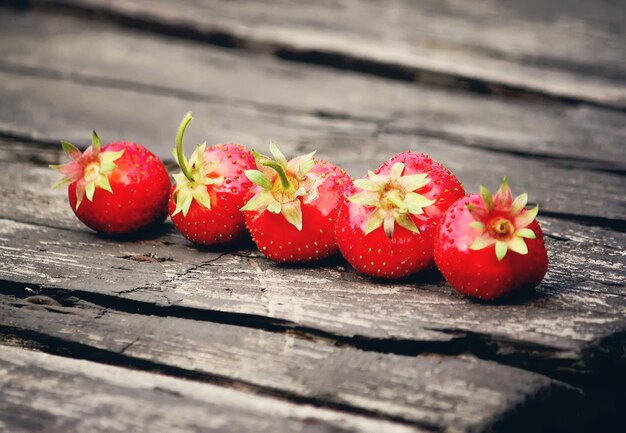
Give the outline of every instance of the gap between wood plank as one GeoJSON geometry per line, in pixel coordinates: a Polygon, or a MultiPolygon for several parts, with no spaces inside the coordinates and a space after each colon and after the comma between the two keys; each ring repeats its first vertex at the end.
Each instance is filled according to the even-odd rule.
{"type": "MultiPolygon", "coordinates": [[[[22,299],[35,295],[47,297],[65,307],[72,307],[80,300],[110,310],[146,316],[170,317],[243,327],[287,335],[306,340],[337,347],[350,347],[364,351],[412,357],[423,354],[430,353],[446,356],[456,356],[464,354],[470,354],[480,359],[527,370],[576,386],[588,386],[598,378],[591,367],[583,368],[584,376],[580,375],[580,368],[575,374],[573,364],[580,364],[575,355],[556,348],[535,343],[517,341],[507,338],[456,329],[443,330],[432,329],[451,336],[448,341],[428,341],[393,338],[375,338],[358,335],[348,337],[295,323],[287,320],[245,313],[232,312],[173,305],[161,305],[138,300],[79,290],[72,290],[29,283],[22,283],[6,280],[0,280],[0,293],[22,299]]],[[[598,343],[601,347],[613,345],[624,339],[625,335],[612,335],[609,341],[598,343]]],[[[582,359],[588,358],[595,363],[604,361],[583,355],[582,359]]],[[[603,372],[603,368],[596,368],[595,372],[603,372]]],[[[128,293],[134,290],[128,290],[122,293],[128,293]]]]}
{"type": "MultiPolygon", "coordinates": [[[[192,43],[154,34],[144,34],[103,22],[91,22],[86,32],[83,19],[37,11],[19,13],[8,11],[0,16],[2,31],[1,57],[15,64],[48,69],[67,75],[78,73],[88,77],[105,77],[124,81],[141,76],[139,82],[196,92],[202,95],[241,103],[234,112],[227,104],[164,98],[162,103],[180,107],[171,111],[186,112],[190,105],[226,107],[231,114],[222,119],[216,112],[209,117],[218,122],[208,135],[220,141],[231,138],[246,142],[264,140],[277,133],[297,143],[296,149],[306,148],[302,140],[283,131],[317,123],[315,137],[324,141],[328,137],[323,131],[329,126],[335,134],[343,134],[353,129],[370,144],[401,135],[380,135],[384,128],[408,132],[407,139],[411,139],[411,131],[415,130],[420,141],[440,141],[428,135],[437,132],[451,133],[451,139],[466,145],[474,144],[551,155],[608,161],[612,167],[618,160],[626,168],[625,156],[617,150],[622,144],[624,114],[580,105],[548,104],[473,94],[321,68],[313,65],[291,64],[267,56],[192,43]],[[285,107],[294,107],[296,111],[319,112],[321,117],[286,116],[261,109],[254,112],[272,124],[269,129],[252,121],[246,129],[222,134],[220,124],[232,130],[232,122],[240,112],[243,117],[253,114],[253,107],[245,101],[285,107]],[[382,125],[346,122],[336,117],[345,113],[368,118],[387,118],[382,125]],[[345,97],[337,98],[343,91],[351,102],[347,106],[345,97]],[[94,49],[77,56],[86,46],[94,49]],[[127,49],[133,61],[125,61],[127,49]],[[164,64],[160,57],[172,59],[164,64]],[[287,128],[273,126],[276,121],[287,128]],[[424,128],[425,135],[418,134],[424,128]]],[[[91,123],[106,120],[109,102],[120,97],[130,102],[158,96],[138,92],[136,100],[118,89],[113,89],[118,95],[87,97],[103,101],[103,117],[87,109],[83,114],[61,106],[51,114],[53,122],[81,125],[89,133],[84,116],[92,117],[91,123]],[[63,119],[63,110],[73,113],[75,120],[63,119]]],[[[30,115],[19,112],[30,104],[9,89],[14,86],[28,86],[41,78],[25,76],[6,76],[4,96],[16,98],[16,115],[4,110],[5,127],[30,133],[25,127],[10,126],[17,115],[25,126],[30,115]]],[[[146,131],[123,128],[124,124],[138,120],[133,113],[130,118],[109,124],[110,129],[134,136],[145,136],[146,131]]],[[[69,89],[76,84],[68,81],[58,81],[49,87],[64,87],[68,93],[83,93],[80,89],[69,89]]],[[[57,96],[50,102],[40,101],[42,107],[56,107],[57,96]]],[[[103,0],[65,0],[83,3],[103,3],[103,0]]],[[[87,92],[101,93],[105,89],[87,86],[87,92]]],[[[34,98],[47,92],[30,88],[34,98]]],[[[228,3],[214,2],[211,7],[229,7],[228,3]]],[[[138,109],[135,113],[154,113],[151,108],[138,109]]],[[[38,103],[32,107],[33,112],[42,112],[38,103]]],[[[115,5],[120,6],[129,0],[116,0],[115,5]]],[[[160,137],[152,135],[149,140],[160,142],[160,137]]],[[[267,0],[252,0],[251,5],[267,0]]],[[[154,0],[163,8],[162,0],[154,0]]]]}
{"type": "MultiPolygon", "coordinates": [[[[240,98],[201,93],[162,85],[150,84],[129,80],[61,71],[42,67],[33,67],[0,60],[0,71],[19,75],[23,75],[96,87],[136,92],[151,95],[176,98],[181,100],[222,104],[234,107],[251,107],[260,112],[266,112],[286,116],[307,116],[340,121],[346,121],[376,125],[378,134],[405,135],[409,136],[416,135],[444,140],[450,144],[530,159],[538,159],[560,168],[581,169],[626,176],[626,166],[619,161],[577,157],[546,153],[501,148],[497,142],[476,141],[454,133],[432,129],[420,128],[405,128],[386,125],[393,119],[381,117],[355,115],[345,112],[326,110],[311,110],[254,101],[240,98]]],[[[42,144],[42,143],[58,145],[54,141],[33,139],[22,134],[6,130],[0,132],[0,137],[42,144]]]]}
{"type": "MultiPolygon", "coordinates": [[[[139,339],[129,339],[127,343],[119,346],[116,350],[94,346],[84,342],[45,334],[39,331],[11,325],[0,326],[0,343],[40,350],[48,353],[120,366],[223,386],[241,391],[278,398],[301,404],[310,404],[316,406],[420,427],[435,431],[442,431],[440,424],[433,425],[418,418],[405,419],[402,415],[394,415],[360,407],[354,408],[351,404],[340,401],[328,402],[323,396],[306,396],[294,391],[275,388],[266,384],[255,384],[244,378],[232,378],[220,372],[216,373],[206,369],[190,370],[185,364],[177,365],[125,354],[139,339]]],[[[489,424],[489,431],[516,431],[528,423],[522,420],[524,416],[552,416],[550,409],[546,409],[545,404],[539,404],[543,399],[531,400],[529,405],[515,406],[495,419],[495,424],[489,424]],[[511,424],[511,418],[520,418],[517,423],[511,424]]],[[[18,307],[45,309],[51,313],[60,313],[64,312],[78,314],[72,308],[81,308],[81,303],[71,306],[50,306],[54,301],[48,302],[48,306],[43,302],[38,302],[36,306],[16,299],[14,305],[18,307]]],[[[585,392],[598,392],[603,396],[601,388],[599,392],[595,380],[585,392]]],[[[592,405],[589,407],[579,406],[594,413],[600,408],[592,405]]],[[[611,375],[610,381],[614,386],[620,378],[611,375]]],[[[569,390],[578,395],[582,391],[564,387],[563,391],[569,390]]],[[[550,401],[558,405],[561,400],[552,398],[550,401]]],[[[82,304],[82,308],[94,308],[86,304],[82,304]]],[[[571,392],[564,392],[563,397],[567,398],[571,392]]],[[[102,317],[107,312],[105,312],[94,318],[102,317]]]]}
{"type": "Polygon", "coordinates": [[[230,49],[244,50],[266,55],[271,55],[282,60],[323,66],[346,71],[356,72],[399,81],[413,82],[481,94],[490,94],[530,100],[553,101],[568,104],[583,104],[620,112],[626,112],[626,107],[618,103],[613,104],[607,102],[548,92],[521,85],[490,81],[454,73],[440,71],[386,61],[370,59],[332,50],[302,49],[279,42],[262,41],[219,30],[204,29],[184,22],[169,23],[156,21],[148,14],[129,15],[115,9],[93,5],[51,0],[10,0],[7,6],[18,10],[37,9],[52,13],[60,13],[77,16],[81,18],[111,22],[140,31],[165,35],[230,49]]]}
{"type": "Polygon", "coordinates": [[[125,355],[123,351],[118,353],[75,342],[69,341],[34,331],[23,330],[0,324],[0,344],[39,350],[49,354],[75,359],[85,360],[104,364],[132,369],[222,386],[257,395],[265,396],[300,404],[306,404],[316,407],[329,409],[376,419],[390,421],[405,425],[413,425],[429,431],[440,431],[437,426],[422,422],[409,421],[401,417],[389,415],[335,402],[331,402],[317,398],[304,396],[287,391],[258,385],[242,380],[214,374],[167,365],[148,360],[125,355]]]}
{"type": "Polygon", "coordinates": [[[144,372],[99,364],[83,360],[76,360],[10,346],[0,346],[0,368],[4,397],[0,402],[0,426],[14,433],[46,432],[51,433],[75,433],[148,432],[185,433],[192,432],[238,433],[245,431],[264,433],[314,431],[318,433],[345,432],[377,433],[384,431],[399,433],[426,433],[423,429],[351,415],[329,410],[294,404],[271,398],[251,395],[231,389],[144,372]]]}

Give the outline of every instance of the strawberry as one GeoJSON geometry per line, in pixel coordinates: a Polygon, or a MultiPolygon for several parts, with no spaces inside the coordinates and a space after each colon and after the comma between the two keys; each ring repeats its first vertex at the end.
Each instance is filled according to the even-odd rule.
{"type": "Polygon", "coordinates": [[[529,210],[525,208],[528,198],[527,194],[522,194],[513,200],[506,176],[500,188],[494,197],[486,188],[481,187],[479,195],[475,194],[464,197],[451,206],[445,215],[440,228],[435,246],[435,260],[438,267],[448,282],[461,294],[486,300],[492,300],[521,289],[533,287],[539,284],[547,272],[548,260],[541,229],[536,219],[538,207],[529,210]]]}
{"type": "Polygon", "coordinates": [[[246,232],[243,216],[239,209],[244,203],[244,198],[252,184],[244,174],[244,170],[254,168],[254,157],[249,150],[238,144],[222,144],[206,147],[206,143],[198,144],[189,161],[184,157],[182,145],[185,130],[192,118],[191,113],[187,113],[179,127],[174,155],[182,171],[174,176],[175,183],[171,191],[169,203],[169,213],[174,224],[184,237],[198,245],[208,246],[226,243],[238,239],[246,232]]]}
{"type": "Polygon", "coordinates": [[[392,279],[408,276],[433,265],[433,245],[437,226],[445,210],[455,201],[464,195],[463,187],[456,177],[440,164],[423,154],[404,152],[394,156],[387,161],[375,172],[369,172],[368,177],[356,180],[346,192],[346,197],[340,205],[336,225],[336,236],[339,248],[344,257],[355,269],[369,276],[392,279]]]}
{"type": "Polygon", "coordinates": [[[254,241],[261,252],[272,260],[280,262],[307,262],[321,260],[337,252],[337,247],[334,234],[334,221],[337,210],[337,204],[350,178],[344,170],[327,162],[313,158],[315,152],[288,160],[274,144],[270,142],[270,149],[273,159],[255,152],[256,170],[249,170],[245,172],[254,184],[248,195],[246,205],[240,209],[244,212],[246,225],[254,241]]]}
{"type": "Polygon", "coordinates": [[[130,142],[115,142],[103,146],[95,130],[92,135],[92,146],[82,152],[66,140],[61,142],[64,151],[73,161],[62,165],[49,166],[66,176],[56,183],[55,187],[67,185],[70,204],[77,217],[87,226],[100,233],[116,236],[127,235],[162,222],[167,214],[167,198],[170,185],[169,176],[161,160],[141,145],[130,142]]]}

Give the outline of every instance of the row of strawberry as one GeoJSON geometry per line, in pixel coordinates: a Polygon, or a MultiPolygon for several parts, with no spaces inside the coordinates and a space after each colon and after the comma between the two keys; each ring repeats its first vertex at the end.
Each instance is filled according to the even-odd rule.
{"type": "Polygon", "coordinates": [[[517,290],[537,286],[547,271],[548,262],[542,232],[536,219],[538,208],[526,210],[527,194],[513,198],[506,179],[495,196],[482,186],[479,194],[467,195],[458,179],[442,165],[423,154],[404,152],[391,157],[375,171],[354,182],[343,169],[314,157],[315,152],[288,160],[274,144],[270,143],[271,158],[237,144],[199,145],[188,160],[183,153],[183,136],[192,117],[188,112],[179,128],[174,156],[182,170],[174,176],[173,188],[163,163],[152,153],[136,143],[118,142],[103,146],[94,131],[91,146],[83,153],[65,140],[61,146],[72,162],[52,167],[66,176],[54,186],[67,185],[70,204],[77,217],[94,231],[113,236],[126,235],[161,224],[168,213],[181,234],[197,245],[212,246],[228,243],[241,237],[247,229],[259,250],[270,259],[282,263],[314,262],[340,252],[355,269],[372,277],[388,279],[402,278],[436,265],[449,283],[462,294],[483,299],[495,299],[517,290]]]}

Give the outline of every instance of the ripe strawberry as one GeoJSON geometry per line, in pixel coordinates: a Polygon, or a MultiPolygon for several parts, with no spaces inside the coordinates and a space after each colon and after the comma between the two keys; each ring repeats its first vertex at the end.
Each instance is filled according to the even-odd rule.
{"type": "Polygon", "coordinates": [[[55,187],[67,185],[70,204],[77,217],[89,227],[98,232],[110,235],[126,235],[146,228],[163,221],[167,214],[167,198],[170,185],[169,176],[163,164],[155,155],[139,144],[128,142],[116,142],[102,146],[99,138],[94,130],[92,137],[92,145],[83,153],[69,142],[61,141],[62,149],[73,161],[62,165],[49,166],[66,176],[56,183],[55,187]]]}
{"type": "Polygon", "coordinates": [[[257,170],[250,170],[245,173],[254,184],[247,197],[247,204],[240,209],[244,212],[246,225],[259,250],[269,258],[279,262],[309,262],[323,259],[337,252],[334,231],[334,221],[337,210],[337,204],[350,178],[344,170],[327,162],[312,158],[315,152],[287,161],[285,157],[274,144],[270,142],[270,151],[275,159],[254,152],[257,170]]]}
{"type": "Polygon", "coordinates": [[[244,204],[244,197],[252,185],[244,174],[244,170],[254,168],[254,157],[249,150],[238,144],[222,144],[206,147],[206,143],[197,146],[189,161],[184,157],[182,146],[185,129],[192,119],[191,113],[187,113],[179,127],[174,155],[182,171],[174,175],[175,183],[171,191],[169,203],[169,211],[172,221],[183,236],[195,244],[207,246],[226,243],[237,239],[246,232],[243,217],[239,209],[244,204]]]}
{"type": "Polygon", "coordinates": [[[440,228],[435,246],[435,261],[445,278],[459,293],[486,300],[493,300],[514,291],[538,285],[547,272],[548,260],[541,229],[535,218],[538,212],[538,206],[530,210],[525,209],[528,198],[527,194],[523,194],[513,200],[506,176],[495,197],[485,188],[481,186],[480,195],[475,194],[467,196],[458,201],[446,212],[440,228]]]}
{"type": "Polygon", "coordinates": [[[336,235],[339,248],[344,257],[355,269],[370,276],[393,279],[404,277],[431,266],[433,262],[433,245],[437,226],[445,210],[455,201],[464,195],[463,187],[456,177],[440,164],[423,154],[404,152],[394,156],[387,161],[375,172],[369,172],[368,177],[356,180],[346,192],[346,197],[340,205],[336,225],[336,235]]]}

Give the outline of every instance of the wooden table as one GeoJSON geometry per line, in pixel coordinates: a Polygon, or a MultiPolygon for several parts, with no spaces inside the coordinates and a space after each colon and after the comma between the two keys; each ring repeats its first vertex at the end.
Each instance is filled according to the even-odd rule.
{"type": "Polygon", "coordinates": [[[541,0],[406,1],[288,1],[32,0],[3,2],[0,19],[0,430],[10,432],[187,432],[452,432],[619,431],[626,387],[625,191],[626,145],[626,9],[625,1],[541,0]],[[45,165],[64,160],[58,141],[63,138],[85,147],[94,128],[106,142],[125,139],[143,143],[174,167],[170,154],[178,121],[190,109],[195,115],[186,143],[235,141],[265,151],[271,138],[290,156],[313,150],[359,177],[391,155],[407,149],[427,153],[455,172],[470,192],[483,183],[493,189],[507,173],[516,194],[526,190],[539,203],[551,263],[548,275],[538,289],[498,304],[478,303],[457,295],[434,270],[399,283],[378,283],[356,273],[339,257],[314,267],[281,267],[264,259],[249,242],[218,250],[196,250],[167,223],[154,237],[126,243],[97,236],[74,219],[64,191],[50,189],[57,175],[45,165]]]}

